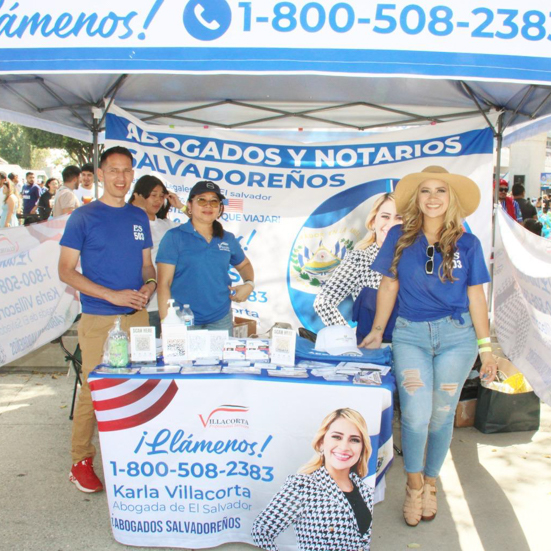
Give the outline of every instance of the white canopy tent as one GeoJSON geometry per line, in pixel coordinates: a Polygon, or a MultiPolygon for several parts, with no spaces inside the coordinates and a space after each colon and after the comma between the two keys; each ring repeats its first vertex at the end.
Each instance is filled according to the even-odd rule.
{"type": "Polygon", "coordinates": [[[503,113],[501,133],[507,128],[551,115],[551,87],[540,84],[490,82],[412,77],[378,77],[333,75],[165,74],[54,74],[42,73],[30,75],[1,75],[0,82],[4,91],[0,98],[0,116],[3,120],[36,127],[91,142],[94,134],[104,130],[94,114],[111,100],[116,99],[117,104],[140,119],[183,126],[216,126],[224,128],[271,129],[328,129],[367,130],[384,127],[436,123],[465,117],[482,116],[492,108],[503,113]]]}

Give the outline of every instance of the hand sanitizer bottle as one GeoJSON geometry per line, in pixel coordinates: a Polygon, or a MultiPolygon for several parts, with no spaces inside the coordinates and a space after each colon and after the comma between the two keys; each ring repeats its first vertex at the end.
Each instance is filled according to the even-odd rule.
{"type": "Polygon", "coordinates": [[[171,325],[177,325],[181,323],[180,317],[178,315],[177,310],[174,306],[174,299],[170,299],[167,301],[168,305],[168,311],[166,317],[161,321],[162,325],[166,324],[171,325]]]}

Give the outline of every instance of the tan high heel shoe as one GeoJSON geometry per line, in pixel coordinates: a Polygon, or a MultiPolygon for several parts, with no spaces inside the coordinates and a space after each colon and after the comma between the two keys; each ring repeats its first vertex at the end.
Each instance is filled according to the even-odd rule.
{"type": "Polygon", "coordinates": [[[417,489],[413,489],[406,485],[406,495],[403,508],[403,513],[406,524],[413,527],[418,525],[422,517],[423,507],[423,488],[417,489]]]}
{"type": "Polygon", "coordinates": [[[432,484],[425,483],[423,487],[422,502],[422,517],[421,517],[423,521],[430,521],[434,519],[436,515],[437,511],[437,500],[436,495],[437,491],[436,487],[431,485],[432,484]]]}

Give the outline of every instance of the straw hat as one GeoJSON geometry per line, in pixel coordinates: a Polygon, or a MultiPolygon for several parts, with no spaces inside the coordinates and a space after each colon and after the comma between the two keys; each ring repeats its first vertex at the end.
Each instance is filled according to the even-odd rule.
{"type": "Polygon", "coordinates": [[[459,201],[464,217],[468,216],[476,210],[480,202],[480,190],[473,180],[467,177],[461,175],[451,174],[444,168],[439,166],[430,166],[417,173],[409,174],[401,179],[396,186],[395,191],[395,199],[396,209],[398,213],[402,213],[413,194],[417,192],[419,185],[423,182],[431,179],[444,181],[453,189],[459,201]]]}

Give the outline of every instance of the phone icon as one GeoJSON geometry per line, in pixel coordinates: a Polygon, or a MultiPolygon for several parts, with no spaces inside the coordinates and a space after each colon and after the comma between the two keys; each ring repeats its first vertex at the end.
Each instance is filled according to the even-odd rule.
{"type": "Polygon", "coordinates": [[[201,4],[197,4],[194,9],[194,13],[196,18],[202,25],[212,31],[217,31],[220,27],[219,22],[215,19],[209,22],[205,19],[203,15],[206,9],[201,4]]]}
{"type": "Polygon", "coordinates": [[[229,29],[232,18],[231,8],[226,0],[189,0],[184,10],[183,17],[183,24],[189,34],[197,40],[206,41],[211,41],[220,37],[229,29]]]}

